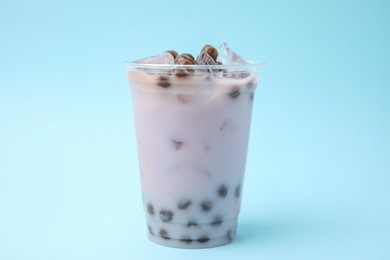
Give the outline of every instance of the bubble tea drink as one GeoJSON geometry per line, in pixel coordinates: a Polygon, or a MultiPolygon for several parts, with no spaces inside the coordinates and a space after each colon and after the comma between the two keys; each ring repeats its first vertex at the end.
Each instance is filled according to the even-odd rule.
{"type": "Polygon", "coordinates": [[[196,59],[190,54],[179,54],[174,51],[167,51],[160,55],[126,64],[128,77],[131,86],[133,102],[144,207],[149,239],[162,245],[183,248],[202,248],[219,246],[231,242],[235,236],[240,205],[254,95],[258,79],[257,71],[258,65],[247,62],[231,50],[225,43],[218,50],[210,45],[205,45],[196,59]]]}

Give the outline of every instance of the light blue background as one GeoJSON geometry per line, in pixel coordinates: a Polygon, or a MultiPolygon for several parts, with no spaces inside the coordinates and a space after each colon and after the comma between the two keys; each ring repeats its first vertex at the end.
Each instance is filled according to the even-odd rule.
{"type": "Polygon", "coordinates": [[[234,259],[244,257],[250,259],[390,259],[390,190],[390,115],[390,1],[374,1],[187,1],[75,1],[0,1],[0,259],[234,259]],[[263,70],[255,104],[244,191],[237,240],[228,246],[202,250],[183,250],[162,247],[147,241],[141,199],[130,93],[122,62],[156,54],[168,49],[195,53],[206,43],[217,45],[227,41],[232,48],[248,59],[268,62],[268,66],[263,70]]]}

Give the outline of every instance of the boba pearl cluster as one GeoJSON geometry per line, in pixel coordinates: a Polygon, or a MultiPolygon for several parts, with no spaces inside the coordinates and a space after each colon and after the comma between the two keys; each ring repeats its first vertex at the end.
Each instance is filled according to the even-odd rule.
{"type": "MultiPolygon", "coordinates": [[[[176,201],[175,207],[165,208],[147,201],[146,200],[145,209],[148,219],[148,227],[149,235],[154,237],[154,239],[160,239],[168,241],[172,239],[174,243],[182,243],[184,247],[196,247],[209,242],[217,236],[220,240],[227,240],[225,242],[231,242],[235,236],[236,226],[235,220],[225,218],[224,214],[213,209],[215,205],[222,204],[225,200],[232,204],[238,204],[240,199],[241,191],[241,184],[237,184],[231,191],[226,185],[223,184],[215,190],[215,194],[208,199],[200,200],[187,198],[176,201]],[[196,216],[199,216],[197,220],[196,216]]],[[[209,246],[213,246],[211,243],[209,246]]]]}
{"type": "Polygon", "coordinates": [[[183,53],[179,54],[176,50],[168,50],[159,55],[135,61],[135,63],[141,64],[158,65],[171,65],[176,66],[170,71],[168,75],[160,75],[157,80],[157,85],[162,88],[170,88],[172,79],[178,79],[187,78],[192,76],[205,77],[210,80],[211,76],[219,78],[224,77],[229,78],[245,78],[251,75],[247,71],[233,70],[228,70],[227,68],[223,68],[223,65],[233,66],[246,65],[251,64],[230,49],[226,43],[223,43],[218,49],[209,44],[204,45],[199,54],[195,57],[189,53],[183,53]]]}
{"type": "Polygon", "coordinates": [[[171,50],[165,51],[159,55],[135,61],[132,69],[128,72],[133,91],[133,105],[136,124],[138,153],[144,205],[148,234],[152,241],[168,246],[184,248],[199,248],[219,246],[231,242],[236,235],[237,219],[240,208],[249,132],[254,93],[258,80],[257,73],[245,68],[249,63],[234,52],[224,43],[218,49],[206,43],[196,56],[171,50]]]}

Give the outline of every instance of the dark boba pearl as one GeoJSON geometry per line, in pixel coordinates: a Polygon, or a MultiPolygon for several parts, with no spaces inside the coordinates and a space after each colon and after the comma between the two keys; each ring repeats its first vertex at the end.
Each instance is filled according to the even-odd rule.
{"type": "Polygon", "coordinates": [[[176,140],[172,140],[173,144],[175,149],[178,150],[182,147],[183,143],[182,141],[176,140]]]}
{"type": "Polygon", "coordinates": [[[212,46],[208,44],[206,44],[202,49],[202,51],[204,51],[216,61],[218,56],[218,52],[217,49],[212,46]]]}
{"type": "Polygon", "coordinates": [[[229,93],[229,96],[234,99],[236,99],[240,94],[240,90],[238,86],[234,86],[229,93]]]}
{"type": "Polygon", "coordinates": [[[182,242],[186,244],[189,244],[193,242],[193,238],[192,240],[189,236],[184,236],[179,240],[182,242]]]}
{"type": "Polygon", "coordinates": [[[214,204],[210,201],[204,201],[201,203],[201,207],[204,212],[206,212],[210,211],[213,205],[214,204]]]}
{"type": "MultiPolygon", "coordinates": [[[[192,54],[190,58],[190,56],[187,56],[191,54],[181,54],[182,55],[177,56],[175,60],[175,64],[180,65],[194,65],[195,63],[195,61],[193,59],[192,54]]],[[[174,73],[176,77],[181,78],[189,77],[194,70],[190,68],[177,68],[174,73]]]]}
{"type": "Polygon", "coordinates": [[[222,198],[226,197],[226,196],[228,192],[228,187],[225,185],[221,185],[219,189],[218,190],[218,195],[222,198]]]}
{"type": "Polygon", "coordinates": [[[166,230],[162,229],[159,231],[159,235],[164,239],[168,239],[167,240],[171,238],[168,236],[168,232],[166,230]]]}
{"type": "Polygon", "coordinates": [[[209,241],[211,239],[207,236],[203,236],[199,237],[196,241],[200,243],[205,243],[209,241]]]}
{"type": "Polygon", "coordinates": [[[240,184],[236,186],[238,187],[235,188],[235,192],[234,193],[236,198],[239,198],[241,194],[241,185],[240,184]]]}
{"type": "Polygon", "coordinates": [[[214,226],[218,226],[222,224],[222,222],[223,222],[221,217],[220,216],[216,216],[213,220],[213,222],[211,222],[211,225],[214,226]]]}
{"type": "Polygon", "coordinates": [[[158,79],[157,85],[163,88],[168,88],[171,84],[168,77],[166,76],[160,76],[158,79]]]}
{"type": "Polygon", "coordinates": [[[178,209],[185,210],[193,203],[189,200],[185,201],[183,201],[178,203],[178,209]]]}
{"type": "Polygon", "coordinates": [[[176,51],[172,50],[168,50],[163,53],[169,53],[173,56],[174,60],[178,55],[178,53],[176,51]]]}
{"type": "Polygon", "coordinates": [[[180,78],[184,78],[189,76],[192,74],[186,69],[176,69],[174,73],[176,77],[180,78]]]}
{"type": "Polygon", "coordinates": [[[164,222],[170,222],[172,220],[173,216],[173,212],[171,211],[162,209],[162,211],[161,209],[159,213],[160,215],[160,219],[164,222]]]}
{"type": "Polygon", "coordinates": [[[150,203],[148,203],[147,207],[147,211],[149,214],[150,215],[154,215],[155,211],[154,213],[154,208],[152,204],[150,203]]]}
{"type": "Polygon", "coordinates": [[[193,61],[195,60],[194,56],[188,53],[184,53],[180,55],[184,57],[185,57],[193,61]]]}
{"type": "Polygon", "coordinates": [[[254,81],[249,81],[251,82],[247,83],[247,88],[250,89],[251,89],[256,86],[257,83],[254,81]]]}
{"type": "Polygon", "coordinates": [[[195,221],[190,221],[187,223],[187,227],[191,228],[192,227],[197,227],[198,225],[199,224],[195,221]]]}
{"type": "Polygon", "coordinates": [[[175,58],[175,64],[182,65],[194,65],[195,63],[195,61],[187,56],[180,55],[175,58]]]}
{"type": "Polygon", "coordinates": [[[228,121],[226,120],[224,120],[219,128],[222,132],[226,127],[228,123],[228,121]]]}
{"type": "Polygon", "coordinates": [[[151,226],[148,225],[148,229],[149,233],[152,233],[152,229],[151,226]]]}

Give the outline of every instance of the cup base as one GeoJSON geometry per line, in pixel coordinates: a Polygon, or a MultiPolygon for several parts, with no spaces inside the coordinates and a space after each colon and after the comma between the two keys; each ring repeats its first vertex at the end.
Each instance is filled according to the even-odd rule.
{"type": "Polygon", "coordinates": [[[194,240],[190,239],[178,239],[164,238],[160,236],[156,235],[152,233],[148,233],[149,240],[160,245],[170,247],[176,248],[193,249],[197,249],[217,247],[225,245],[231,243],[235,239],[236,231],[233,231],[222,237],[208,238],[194,240]]]}

